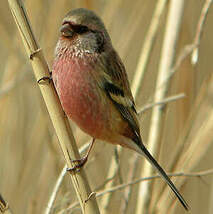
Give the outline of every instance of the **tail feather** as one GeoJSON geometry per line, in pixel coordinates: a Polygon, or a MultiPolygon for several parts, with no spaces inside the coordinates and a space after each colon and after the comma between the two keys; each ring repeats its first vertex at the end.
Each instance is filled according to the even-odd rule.
{"type": "Polygon", "coordinates": [[[142,153],[151,164],[158,172],[160,175],[165,181],[169,186],[177,197],[183,206],[186,210],[189,210],[189,207],[187,203],[181,195],[175,186],[166,173],[158,163],[149,152],[145,147],[143,144],[140,144],[141,153],[142,153]]]}

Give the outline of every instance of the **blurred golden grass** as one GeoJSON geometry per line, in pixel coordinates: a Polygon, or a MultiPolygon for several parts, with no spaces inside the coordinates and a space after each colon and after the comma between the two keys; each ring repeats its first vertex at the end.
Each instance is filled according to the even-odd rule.
{"type": "MultiPolygon", "coordinates": [[[[0,192],[15,213],[43,213],[46,207],[56,181],[64,165],[64,160],[61,152],[45,106],[32,73],[28,58],[23,50],[22,43],[6,1],[2,1],[0,7],[1,14],[0,25],[0,55],[1,59],[0,70],[0,192]]],[[[211,169],[213,150],[212,144],[213,134],[213,101],[213,85],[211,60],[213,52],[212,31],[211,27],[213,18],[212,8],[210,8],[207,19],[204,25],[199,52],[198,63],[193,67],[189,56],[185,58],[172,78],[167,96],[184,93],[187,97],[167,105],[163,127],[160,150],[156,157],[167,171],[182,171],[187,172],[211,169]]],[[[84,7],[94,10],[102,17],[111,36],[114,45],[124,61],[130,80],[132,80],[136,69],[146,33],[151,21],[156,4],[155,0],[117,1],[110,0],[106,1],[89,0],[73,1],[39,0],[33,1],[25,0],[25,5],[35,34],[51,67],[54,48],[58,35],[58,29],[64,15],[70,10],[77,7],[84,7]]],[[[136,99],[137,106],[140,107],[152,101],[155,88],[159,61],[168,11],[166,6],[160,19],[159,27],[147,68],[136,99]]],[[[203,178],[205,183],[200,179],[187,177],[174,179],[191,207],[191,213],[211,213],[212,176],[203,178]]],[[[114,153],[114,146],[96,142],[95,148],[90,157],[93,161],[86,166],[86,172],[93,190],[104,184],[114,153]]],[[[181,54],[185,46],[193,42],[204,1],[198,1],[188,0],[184,5],[184,13],[179,36],[177,42],[177,49],[174,62],[181,54]]],[[[153,211],[158,208],[158,213],[174,213],[178,214],[184,212],[179,203],[172,203],[174,198],[169,189],[162,181],[155,181],[152,191],[149,209],[153,211]]],[[[139,178],[144,160],[125,148],[119,156],[119,171],[113,180],[113,185],[120,184],[119,173],[124,183],[132,179],[139,178]]],[[[138,185],[134,185],[124,196],[124,191],[117,191],[112,193],[108,208],[104,213],[136,213],[136,206],[138,202],[138,185]],[[124,198],[128,200],[125,206],[124,198]]],[[[52,213],[59,213],[77,200],[74,190],[70,189],[70,180],[65,176],[53,207],[52,213]]],[[[141,127],[143,139],[146,143],[150,125],[151,110],[141,116],[141,127]]],[[[90,138],[72,124],[79,148],[90,138]]],[[[80,209],[75,209],[71,213],[80,213],[80,209]]],[[[101,197],[97,200],[101,207],[101,197]]]]}

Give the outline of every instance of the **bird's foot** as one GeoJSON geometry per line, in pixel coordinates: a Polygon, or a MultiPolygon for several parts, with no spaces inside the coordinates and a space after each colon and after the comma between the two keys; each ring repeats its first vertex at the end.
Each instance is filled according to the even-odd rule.
{"type": "Polygon", "coordinates": [[[75,160],[72,160],[73,164],[74,162],[75,164],[76,165],[70,168],[67,168],[67,171],[71,173],[75,173],[79,172],[82,167],[84,166],[87,161],[87,158],[89,157],[85,156],[83,158],[75,160]]]}

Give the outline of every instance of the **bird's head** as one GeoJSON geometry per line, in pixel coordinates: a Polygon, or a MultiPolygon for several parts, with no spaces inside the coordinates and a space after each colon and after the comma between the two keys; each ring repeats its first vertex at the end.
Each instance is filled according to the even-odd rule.
{"type": "Polygon", "coordinates": [[[67,14],[63,20],[62,25],[60,29],[60,34],[59,43],[56,48],[56,55],[57,53],[57,49],[64,47],[69,49],[73,52],[79,54],[86,53],[88,54],[96,52],[97,53],[104,51],[105,46],[111,44],[111,41],[108,32],[107,32],[103,23],[99,17],[93,12],[89,10],[83,8],[79,8],[71,11],[67,14]]]}

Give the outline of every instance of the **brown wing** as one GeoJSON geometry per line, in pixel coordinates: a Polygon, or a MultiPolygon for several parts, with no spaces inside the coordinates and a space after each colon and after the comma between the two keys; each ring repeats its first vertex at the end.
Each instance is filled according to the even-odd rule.
{"type": "Polygon", "coordinates": [[[100,61],[99,65],[101,70],[105,72],[100,72],[102,76],[101,77],[101,86],[104,90],[107,95],[111,100],[124,119],[126,120],[133,133],[133,139],[137,144],[141,144],[141,141],[139,125],[137,117],[137,113],[135,109],[135,105],[133,97],[131,92],[127,75],[125,68],[121,60],[117,54],[114,50],[109,51],[111,52],[102,52],[101,56],[100,57],[100,61]]]}

